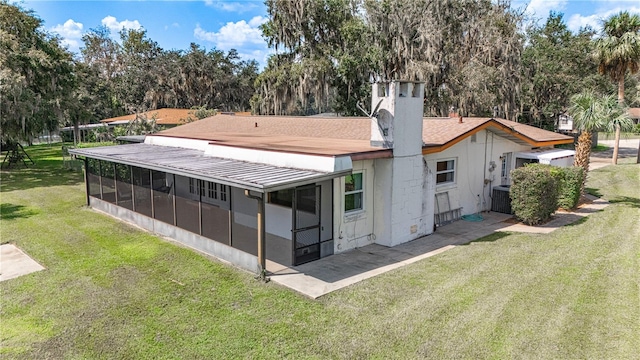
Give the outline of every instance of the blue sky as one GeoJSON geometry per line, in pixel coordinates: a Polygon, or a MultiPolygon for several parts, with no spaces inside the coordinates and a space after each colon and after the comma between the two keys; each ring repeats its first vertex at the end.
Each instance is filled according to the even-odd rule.
{"type": "MultiPolygon", "coordinates": [[[[25,8],[34,10],[39,17],[44,20],[44,28],[61,36],[64,42],[72,52],[79,52],[82,34],[103,24],[112,30],[115,39],[120,28],[144,28],[147,32],[148,37],[157,42],[163,49],[188,49],[190,43],[194,42],[208,49],[215,48],[226,51],[235,48],[243,59],[255,59],[263,66],[266,62],[266,58],[274,51],[268,48],[261,36],[258,26],[266,20],[266,8],[262,0],[227,0],[121,1],[90,1],[26,0],[20,1],[25,8]]],[[[640,2],[636,0],[512,0],[513,7],[527,7],[527,13],[534,18],[545,20],[550,10],[562,12],[569,27],[576,32],[582,26],[590,25],[598,29],[602,19],[623,10],[640,14],[640,2]]]]}

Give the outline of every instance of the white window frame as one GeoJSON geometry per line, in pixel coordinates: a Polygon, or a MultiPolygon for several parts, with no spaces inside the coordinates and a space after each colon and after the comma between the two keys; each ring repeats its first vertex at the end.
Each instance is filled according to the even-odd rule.
{"type": "Polygon", "coordinates": [[[364,171],[356,171],[350,175],[361,175],[361,185],[362,183],[361,189],[357,190],[350,191],[346,191],[346,176],[345,176],[342,187],[344,191],[343,198],[343,204],[344,202],[343,209],[345,215],[350,215],[360,213],[365,211],[365,175],[364,171]],[[346,210],[346,195],[356,194],[361,192],[361,207],[356,209],[346,210]]]}
{"type": "Polygon", "coordinates": [[[228,200],[228,187],[229,186],[209,181],[202,181],[202,185],[201,189],[203,193],[202,196],[220,203],[226,203],[228,200]]]}
{"type": "Polygon", "coordinates": [[[199,191],[198,183],[198,179],[193,178],[189,177],[188,179],[189,185],[189,193],[193,195],[199,196],[198,189],[199,191]]]}
{"type": "Polygon", "coordinates": [[[455,185],[457,180],[457,158],[449,158],[445,159],[440,159],[436,161],[436,185],[437,187],[455,185]],[[443,182],[439,183],[437,179],[439,174],[445,174],[448,173],[452,173],[454,178],[450,181],[443,182]],[[437,170],[438,166],[438,163],[445,162],[449,162],[452,161],[453,163],[453,167],[454,168],[445,170],[439,171],[437,170]]]}

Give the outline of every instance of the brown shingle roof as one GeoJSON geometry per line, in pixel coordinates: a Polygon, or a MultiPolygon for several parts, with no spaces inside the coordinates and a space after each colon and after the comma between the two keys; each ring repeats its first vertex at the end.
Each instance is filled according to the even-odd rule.
{"type": "MultiPolygon", "coordinates": [[[[389,151],[369,146],[371,119],[360,117],[334,117],[328,118],[308,117],[239,116],[219,115],[157,133],[156,136],[168,136],[206,140],[220,144],[278,151],[309,153],[324,155],[369,154],[373,156],[389,156],[389,151]]],[[[442,151],[470,135],[484,129],[495,132],[504,137],[516,142],[533,146],[545,146],[563,143],[569,143],[573,141],[571,137],[503,119],[477,118],[464,118],[462,123],[458,123],[458,118],[424,118],[423,123],[423,140],[425,144],[422,153],[430,153],[442,151]]]]}
{"type": "Polygon", "coordinates": [[[573,138],[565,135],[549,131],[524,124],[503,119],[483,118],[463,118],[463,123],[459,123],[459,118],[425,118],[423,124],[423,138],[426,148],[422,153],[433,153],[442,151],[469,136],[482,130],[486,129],[517,143],[540,147],[573,142],[573,138]]]}
{"type": "MultiPolygon", "coordinates": [[[[187,118],[193,110],[188,109],[162,108],[164,109],[152,110],[148,111],[140,114],[140,115],[145,116],[145,114],[149,120],[155,115],[156,119],[156,123],[160,125],[177,125],[182,124],[181,120],[187,118]]],[[[135,119],[136,114],[127,115],[101,120],[102,123],[108,123],[116,121],[130,121],[135,119]]]]}

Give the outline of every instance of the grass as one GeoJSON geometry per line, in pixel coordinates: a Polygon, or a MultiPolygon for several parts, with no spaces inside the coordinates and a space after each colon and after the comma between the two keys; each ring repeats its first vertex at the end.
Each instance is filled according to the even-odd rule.
{"type": "MultiPolygon", "coordinates": [[[[591,148],[592,153],[606,151],[610,149],[610,147],[606,145],[596,145],[591,148]]],[[[556,148],[560,149],[564,149],[575,150],[575,145],[573,144],[564,144],[560,145],[557,145],[556,148]]]]}
{"type": "Polygon", "coordinates": [[[81,174],[63,171],[58,147],[37,146],[27,149],[36,162],[36,167],[2,172],[2,241],[15,243],[48,269],[0,283],[0,358],[99,358],[435,358],[591,358],[634,359],[640,351],[640,205],[640,167],[625,159],[621,165],[605,167],[590,173],[588,188],[611,201],[612,205],[574,226],[565,227],[547,235],[497,233],[439,255],[362,282],[313,301],[273,283],[256,282],[252,275],[162,240],[119,221],[86,208],[81,174]]]}
{"type": "Polygon", "coordinates": [[[605,145],[596,145],[590,150],[593,152],[601,152],[606,151],[610,149],[610,147],[605,145]]]}
{"type": "MultiPolygon", "coordinates": [[[[615,133],[598,132],[598,139],[605,140],[614,140],[615,138],[615,133]]],[[[621,133],[621,139],[640,139],[640,134],[638,134],[631,132],[623,132],[625,133],[621,133]]]]}

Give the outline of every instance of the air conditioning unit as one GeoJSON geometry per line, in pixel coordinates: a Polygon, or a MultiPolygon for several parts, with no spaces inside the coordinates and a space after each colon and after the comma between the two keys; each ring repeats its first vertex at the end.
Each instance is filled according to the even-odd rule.
{"type": "Polygon", "coordinates": [[[507,186],[497,186],[493,188],[492,195],[491,211],[501,213],[509,214],[513,214],[511,206],[511,200],[509,194],[510,186],[506,185],[507,186]]]}

